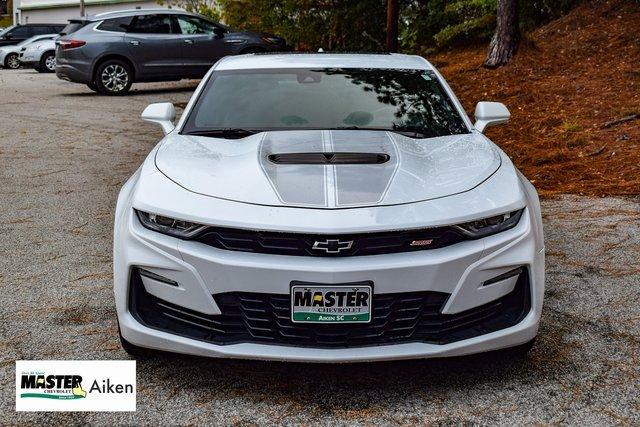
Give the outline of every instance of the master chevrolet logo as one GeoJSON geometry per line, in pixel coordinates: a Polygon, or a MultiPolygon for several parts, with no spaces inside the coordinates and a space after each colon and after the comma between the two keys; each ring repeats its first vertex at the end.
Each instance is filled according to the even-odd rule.
{"type": "Polygon", "coordinates": [[[82,376],[76,375],[45,375],[44,373],[37,374],[21,374],[21,388],[29,391],[20,394],[20,397],[25,398],[71,399],[86,398],[87,392],[82,389],[82,376]]]}
{"type": "Polygon", "coordinates": [[[340,285],[315,286],[311,285],[292,285],[291,297],[292,311],[291,321],[295,322],[316,323],[368,323],[371,319],[371,303],[372,287],[366,283],[358,286],[340,285]]]}
{"type": "Polygon", "coordinates": [[[315,241],[313,248],[315,250],[321,250],[327,253],[339,253],[343,250],[347,250],[351,249],[353,244],[353,240],[347,241],[343,241],[336,239],[328,239],[324,241],[315,241]]]}

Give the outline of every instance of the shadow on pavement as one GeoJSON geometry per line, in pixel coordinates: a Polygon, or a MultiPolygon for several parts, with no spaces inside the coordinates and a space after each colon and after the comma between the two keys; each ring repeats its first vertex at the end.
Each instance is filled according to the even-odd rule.
{"type": "MultiPolygon", "coordinates": [[[[192,92],[196,89],[198,82],[187,86],[174,87],[168,88],[156,88],[134,89],[125,95],[119,95],[119,97],[123,98],[141,96],[155,94],[180,93],[192,92]]],[[[101,95],[88,89],[84,92],[78,92],[62,93],[55,96],[60,97],[75,97],[79,98],[90,97],[102,98],[103,97],[107,98],[109,96],[101,95]]]]}
{"type": "MultiPolygon", "coordinates": [[[[315,410],[356,411],[374,407],[398,399],[424,398],[427,394],[438,393],[461,392],[468,388],[514,387],[513,382],[538,382],[554,368],[546,364],[546,357],[514,355],[507,350],[482,354],[444,359],[344,364],[319,364],[247,361],[203,358],[162,353],[145,360],[138,360],[138,371],[150,371],[170,382],[177,389],[196,394],[198,401],[212,401],[216,399],[234,397],[276,404],[283,401],[292,402],[293,407],[306,408],[313,406],[315,410]]],[[[547,349],[534,348],[533,352],[545,354],[547,349]]]]}

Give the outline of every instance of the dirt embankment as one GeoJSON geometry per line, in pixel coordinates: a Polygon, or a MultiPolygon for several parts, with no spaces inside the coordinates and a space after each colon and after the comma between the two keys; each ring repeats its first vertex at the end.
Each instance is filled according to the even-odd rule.
{"type": "Polygon", "coordinates": [[[519,168],[537,187],[543,196],[566,193],[600,196],[640,194],[640,4],[631,0],[611,0],[607,1],[588,1],[564,17],[526,35],[517,56],[506,66],[496,70],[488,70],[481,67],[487,47],[477,47],[443,53],[431,58],[451,84],[471,117],[477,100],[493,100],[505,103],[512,112],[510,124],[488,129],[487,135],[509,154],[519,168]],[[610,122],[631,116],[636,118],[612,124],[610,122]]]}

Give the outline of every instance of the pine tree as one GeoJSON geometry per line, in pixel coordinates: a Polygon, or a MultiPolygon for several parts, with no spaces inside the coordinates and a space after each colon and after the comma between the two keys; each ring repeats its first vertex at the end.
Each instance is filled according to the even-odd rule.
{"type": "Polygon", "coordinates": [[[488,53],[483,66],[489,68],[495,68],[507,64],[517,51],[519,42],[518,0],[499,0],[498,4],[496,29],[493,37],[490,43],[488,53]]]}

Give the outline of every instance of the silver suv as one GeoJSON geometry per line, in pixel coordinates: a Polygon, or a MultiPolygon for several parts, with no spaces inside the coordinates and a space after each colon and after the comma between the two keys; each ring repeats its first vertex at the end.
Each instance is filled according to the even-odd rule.
{"type": "Polygon", "coordinates": [[[284,39],[272,35],[233,30],[221,24],[212,22],[203,16],[187,12],[163,9],[112,12],[96,15],[86,20],[72,20],[67,27],[67,35],[56,41],[56,73],[59,78],[73,82],[86,84],[91,89],[105,95],[121,95],[128,92],[133,82],[169,81],[187,78],[201,78],[216,61],[227,55],[287,50],[284,39]]]}

